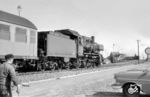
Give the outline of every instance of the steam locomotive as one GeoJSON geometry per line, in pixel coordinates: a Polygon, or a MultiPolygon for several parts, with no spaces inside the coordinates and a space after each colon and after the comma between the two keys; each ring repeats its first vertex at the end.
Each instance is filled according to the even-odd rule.
{"type": "Polygon", "coordinates": [[[14,63],[17,69],[22,71],[25,70],[25,71],[30,70],[47,70],[64,69],[77,68],[92,67],[99,66],[102,62],[102,56],[99,51],[103,51],[104,47],[102,44],[99,44],[94,41],[94,36],[90,37],[83,36],[74,30],[66,29],[51,31],[43,31],[37,32],[37,28],[36,27],[33,23],[26,19],[22,17],[18,16],[2,11],[0,11],[0,61],[3,61],[5,53],[6,54],[11,53],[15,55],[15,59],[14,63]]]}

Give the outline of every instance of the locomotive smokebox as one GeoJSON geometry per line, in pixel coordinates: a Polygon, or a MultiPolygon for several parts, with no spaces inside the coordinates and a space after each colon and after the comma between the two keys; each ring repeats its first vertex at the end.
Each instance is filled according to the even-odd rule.
{"type": "Polygon", "coordinates": [[[96,42],[95,41],[95,37],[93,36],[91,36],[92,43],[96,42]]]}

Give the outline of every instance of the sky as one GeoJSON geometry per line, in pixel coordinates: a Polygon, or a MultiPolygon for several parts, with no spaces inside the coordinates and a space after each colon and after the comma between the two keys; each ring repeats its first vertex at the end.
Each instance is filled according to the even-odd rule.
{"type": "Polygon", "coordinates": [[[145,48],[150,46],[150,8],[149,3],[150,5],[150,0],[0,0],[0,10],[1,10],[14,14],[18,15],[17,7],[19,4],[22,8],[21,12],[21,16],[22,16],[28,19],[34,23],[37,27],[39,31],[53,30],[62,29],[71,29],[79,32],[81,35],[90,36],[94,35],[95,37],[96,42],[97,42],[104,45],[104,51],[102,52],[105,56],[109,55],[111,51],[118,51],[122,53],[124,53],[128,55],[133,55],[137,54],[137,40],[140,40],[140,54],[142,59],[146,56],[144,52],[145,48]]]}

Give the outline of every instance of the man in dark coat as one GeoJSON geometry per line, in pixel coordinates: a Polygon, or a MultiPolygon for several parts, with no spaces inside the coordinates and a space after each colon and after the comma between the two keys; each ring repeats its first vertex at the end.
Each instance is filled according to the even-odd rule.
{"type": "Polygon", "coordinates": [[[7,61],[2,64],[0,64],[0,97],[12,97],[11,86],[11,82],[15,83],[14,84],[17,88],[16,92],[19,94],[20,92],[20,87],[19,82],[16,76],[15,70],[12,64],[14,59],[14,56],[11,54],[9,54],[5,56],[5,60],[7,61]]]}

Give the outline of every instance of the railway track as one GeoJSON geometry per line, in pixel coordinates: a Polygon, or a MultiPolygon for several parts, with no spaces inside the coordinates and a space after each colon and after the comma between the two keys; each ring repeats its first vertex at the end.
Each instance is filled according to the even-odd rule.
{"type": "MultiPolygon", "coordinates": [[[[92,69],[96,70],[102,68],[100,69],[104,68],[117,66],[128,65],[133,64],[137,64],[137,60],[132,60],[134,61],[122,62],[116,63],[104,64],[98,67],[90,68],[86,68],[72,69],[67,70],[65,69],[61,70],[57,70],[51,71],[52,70],[42,71],[37,71],[27,72],[17,73],[17,76],[24,76],[28,75],[41,74],[46,73],[44,74],[49,73],[54,73],[63,72],[67,71],[65,72],[72,71],[76,72],[79,71],[83,71],[88,70],[86,71],[90,70],[94,70],[92,69]]],[[[144,61],[141,61],[142,64],[144,61]]]]}

